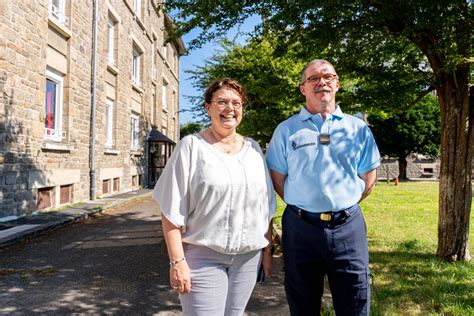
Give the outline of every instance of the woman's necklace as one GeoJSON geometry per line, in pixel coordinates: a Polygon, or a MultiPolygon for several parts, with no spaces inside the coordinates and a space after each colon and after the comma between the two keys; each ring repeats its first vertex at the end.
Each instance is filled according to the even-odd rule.
{"type": "MultiPolygon", "coordinates": [[[[220,150],[228,154],[232,153],[235,148],[235,145],[237,141],[237,136],[235,133],[234,136],[228,143],[222,142],[218,139],[212,129],[209,129],[209,131],[212,137],[216,142],[220,150]]],[[[221,138],[221,140],[223,139],[225,138],[221,138]]]]}

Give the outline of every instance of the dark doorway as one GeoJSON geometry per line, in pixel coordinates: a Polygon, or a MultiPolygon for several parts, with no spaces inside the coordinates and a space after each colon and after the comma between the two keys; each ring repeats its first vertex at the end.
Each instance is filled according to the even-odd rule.
{"type": "Polygon", "coordinates": [[[164,168],[176,144],[176,143],[169,138],[165,135],[157,130],[156,127],[153,127],[147,137],[149,159],[148,160],[148,187],[153,187],[156,183],[164,168]]]}

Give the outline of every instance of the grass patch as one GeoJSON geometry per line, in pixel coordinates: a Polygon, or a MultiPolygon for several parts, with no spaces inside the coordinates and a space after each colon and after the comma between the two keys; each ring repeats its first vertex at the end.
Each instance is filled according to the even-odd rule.
{"type": "MultiPolygon", "coordinates": [[[[437,246],[438,202],[438,182],[400,182],[396,188],[393,183],[379,182],[370,196],[361,203],[368,230],[370,262],[374,283],[372,287],[371,315],[411,315],[415,314],[430,315],[474,315],[474,263],[450,263],[435,257],[437,246]]],[[[473,242],[474,234],[472,227],[474,216],[471,211],[469,248],[472,255],[474,251],[473,242]]],[[[281,228],[281,216],[285,203],[279,200],[275,221],[281,228]]]]}

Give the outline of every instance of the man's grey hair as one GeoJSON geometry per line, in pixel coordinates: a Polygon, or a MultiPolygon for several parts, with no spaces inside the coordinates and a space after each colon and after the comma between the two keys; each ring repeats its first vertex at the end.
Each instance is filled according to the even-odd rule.
{"type": "MultiPolygon", "coordinates": [[[[300,79],[300,85],[304,84],[304,83],[306,79],[306,75],[305,73],[306,71],[311,65],[316,64],[326,64],[330,65],[335,71],[335,68],[333,64],[326,60],[322,59],[314,59],[306,65],[302,72],[300,79]]],[[[337,78],[339,79],[338,75],[337,78]]]]}

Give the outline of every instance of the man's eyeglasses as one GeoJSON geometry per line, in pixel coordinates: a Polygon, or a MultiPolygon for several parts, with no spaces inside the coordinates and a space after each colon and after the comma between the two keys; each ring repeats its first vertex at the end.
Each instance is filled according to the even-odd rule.
{"type": "Polygon", "coordinates": [[[324,84],[329,84],[333,82],[337,79],[337,75],[333,74],[325,74],[321,76],[313,76],[309,77],[304,81],[307,81],[314,85],[318,84],[321,82],[326,83],[324,84]]]}
{"type": "Polygon", "coordinates": [[[233,101],[222,99],[215,101],[211,101],[211,103],[215,103],[218,107],[218,108],[223,109],[231,105],[232,105],[234,109],[241,109],[242,107],[242,103],[237,101],[233,101]]]}

